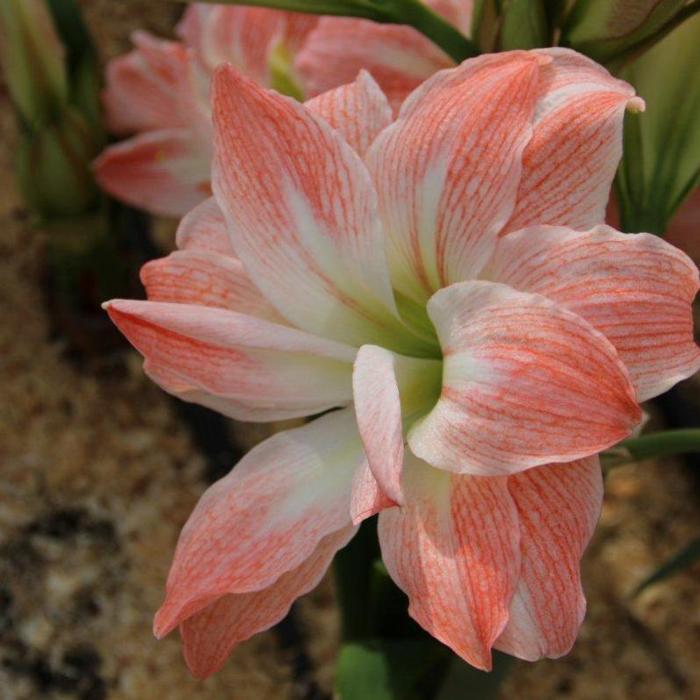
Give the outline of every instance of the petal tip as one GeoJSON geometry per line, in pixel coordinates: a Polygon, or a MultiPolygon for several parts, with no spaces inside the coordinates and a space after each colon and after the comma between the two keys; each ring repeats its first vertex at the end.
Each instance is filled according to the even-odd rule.
{"type": "Polygon", "coordinates": [[[626,106],[626,110],[631,113],[635,114],[638,113],[642,113],[645,111],[646,107],[645,101],[639,96],[635,96],[628,100],[626,106]]]}

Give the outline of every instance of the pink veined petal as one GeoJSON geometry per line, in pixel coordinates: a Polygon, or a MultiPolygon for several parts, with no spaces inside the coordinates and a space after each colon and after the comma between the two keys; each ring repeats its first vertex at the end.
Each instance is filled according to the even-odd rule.
{"type": "Polygon", "coordinates": [[[235,253],[231,245],[226,228],[226,224],[223,214],[217,204],[215,199],[211,197],[198,205],[184,216],[177,229],[176,238],[177,247],[182,250],[199,250],[222,254],[235,257],[235,253]]]}
{"type": "Polygon", "coordinates": [[[186,47],[177,42],[158,39],[145,32],[135,32],[132,37],[136,48],[129,53],[111,60],[106,69],[106,88],[103,94],[106,120],[110,131],[120,134],[126,134],[144,131],[188,127],[192,126],[194,118],[192,110],[205,108],[203,104],[197,108],[198,96],[191,63],[192,58],[186,47]]]}
{"type": "Polygon", "coordinates": [[[377,135],[392,122],[392,111],[386,97],[369,73],[362,70],[353,82],[328,91],[306,102],[307,108],[324,119],[343,136],[346,141],[362,157],[377,135]]]}
{"type": "Polygon", "coordinates": [[[190,5],[176,31],[188,45],[193,48],[205,68],[211,73],[222,63],[229,62],[246,75],[263,84],[269,82],[269,56],[275,45],[283,38],[285,29],[285,13],[272,9],[256,7],[234,7],[200,4],[190,5]]]}
{"type": "Polygon", "coordinates": [[[404,450],[401,403],[392,353],[380,347],[365,345],[360,348],[356,357],[353,374],[353,391],[357,421],[370,468],[382,491],[396,504],[402,504],[401,479],[404,456],[404,450]]]}
{"type": "Polygon", "coordinates": [[[534,661],[543,657],[557,658],[569,652],[574,643],[586,609],[580,578],[580,560],[593,533],[600,514],[603,495],[602,475],[598,457],[591,457],[574,463],[550,465],[526,471],[508,478],[508,486],[518,511],[520,522],[522,564],[519,583],[511,604],[509,623],[494,645],[497,649],[526,660],[534,661]]]}
{"type": "Polygon", "coordinates": [[[221,66],[214,78],[215,160],[213,182],[216,199],[226,217],[233,246],[253,280],[273,305],[293,324],[308,331],[358,345],[366,342],[395,343],[401,330],[386,267],[383,236],[376,212],[376,198],[369,176],[361,160],[334,129],[298,102],[267,90],[236,73],[230,66],[221,66]]]}
{"type": "Polygon", "coordinates": [[[396,505],[382,490],[372,472],[366,459],[356,472],[353,480],[352,495],[350,510],[352,523],[357,524],[387,508],[396,505]]]}
{"type": "Polygon", "coordinates": [[[583,233],[560,227],[535,227],[516,232],[501,239],[493,259],[485,273],[488,278],[527,292],[542,294],[583,317],[610,340],[629,371],[639,401],[644,401],[664,392],[677,382],[690,376],[700,369],[700,350],[694,341],[692,303],[700,284],[696,265],[683,253],[656,236],[648,234],[622,234],[607,226],[600,226],[583,233]]]}
{"type": "Polygon", "coordinates": [[[306,426],[276,434],[250,451],[228,475],[207,490],[182,531],[168,580],[166,600],[156,616],[154,631],[159,638],[224,595],[259,592],[273,585],[283,574],[294,571],[311,556],[326,536],[350,525],[350,503],[353,478],[364,457],[351,408],[320,417],[306,426]]]}
{"type": "Polygon", "coordinates": [[[204,250],[181,250],[173,252],[169,256],[148,262],[141,270],[141,279],[147,291],[148,299],[152,301],[172,302],[224,308],[286,325],[284,320],[260,293],[248,276],[241,262],[235,258],[204,250]]]}
{"type": "Polygon", "coordinates": [[[441,72],[427,81],[407,99],[396,122],[379,135],[368,152],[367,161],[379,195],[380,212],[388,240],[389,259],[394,288],[422,304],[436,290],[453,282],[475,276],[491,255],[498,233],[511,214],[519,181],[521,155],[530,137],[541,58],[525,51],[484,56],[466,61],[458,68],[441,72]]]}
{"type": "Polygon", "coordinates": [[[225,595],[200,612],[182,622],[180,626],[186,662],[193,675],[198,678],[205,678],[215,673],[222,667],[232,650],[240,643],[257,633],[268,629],[285,617],[294,601],[317,586],[337,551],[345,545],[357,531],[355,527],[346,527],[322,538],[313,553],[296,568],[285,573],[267,589],[248,593],[225,595]]]}
{"type": "Polygon", "coordinates": [[[288,327],[226,309],[180,303],[116,300],[105,305],[112,320],[146,360],[144,368],[165,390],[182,398],[208,405],[235,419],[256,421],[275,420],[314,414],[349,403],[352,397],[351,370],[355,352],[353,348],[288,327]]]}
{"type": "Polygon", "coordinates": [[[502,232],[513,231],[526,226],[543,224],[562,225],[581,230],[603,222],[611,185],[622,153],[622,129],[625,109],[643,110],[643,101],[635,97],[634,89],[623,81],[613,78],[602,66],[568,48],[539,49],[533,53],[553,59],[551,63],[542,69],[539,95],[532,139],[523,154],[523,169],[515,210],[502,232]]]}
{"type": "Polygon", "coordinates": [[[308,95],[314,96],[353,81],[360,70],[364,69],[370,72],[387,96],[392,106],[397,110],[407,95],[438,70],[454,65],[453,61],[429,40],[411,27],[375,23],[368,20],[336,17],[323,17],[308,37],[295,62],[295,69],[300,76],[308,95]]]}
{"type": "Polygon", "coordinates": [[[596,453],[627,437],[642,417],[627,373],[610,342],[581,317],[541,296],[519,292],[503,284],[477,281],[455,284],[436,293],[428,304],[428,312],[437,330],[444,356],[442,395],[433,410],[409,432],[408,441],[414,453],[429,463],[447,470],[486,476],[511,473],[553,462],[566,462],[596,453]]]}
{"type": "Polygon", "coordinates": [[[109,147],[95,161],[95,175],[100,186],[113,196],[131,205],[161,216],[180,217],[211,195],[209,156],[208,150],[190,129],[174,129],[146,133],[109,147]]]}
{"type": "Polygon", "coordinates": [[[520,566],[518,517],[504,477],[483,478],[450,474],[434,469],[414,458],[406,467],[404,474],[405,506],[380,513],[378,531],[383,560],[392,578],[409,597],[409,614],[431,634],[472,665],[484,670],[491,669],[491,648],[507,623],[509,605],[515,589],[520,566]]]}

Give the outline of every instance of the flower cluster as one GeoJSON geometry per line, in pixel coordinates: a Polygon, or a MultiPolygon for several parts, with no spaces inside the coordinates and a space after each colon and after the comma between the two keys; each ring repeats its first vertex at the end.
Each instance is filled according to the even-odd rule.
{"type": "MultiPolygon", "coordinates": [[[[602,224],[612,179],[620,157],[624,111],[644,108],[631,88],[573,50],[544,49],[486,55],[438,72],[411,92],[398,111],[368,72],[303,104],[266,88],[228,64],[216,69],[212,86],[213,194],[184,218],[177,234],[178,251],[143,268],[148,301],[116,300],[106,305],[111,318],[145,358],[144,370],[168,392],[242,420],[267,421],[323,414],[299,428],[279,433],[258,446],[204,495],[182,532],[155,629],[159,638],[179,626],[188,664],[197,677],[215,673],[235,645],[280,620],[296,598],[313,588],[362,520],[379,512],[379,541],[388,573],[410,598],[410,615],[472,665],[488,670],[493,647],[529,660],[568,652],[585,612],[578,565],[600,512],[603,485],[597,454],[628,436],[642,418],[639,405],[700,368],[700,352],[693,341],[691,304],[698,287],[698,270],[684,254],[653,235],[624,235],[602,224]]],[[[148,117],[155,128],[175,108],[157,99],[148,117]]]]}

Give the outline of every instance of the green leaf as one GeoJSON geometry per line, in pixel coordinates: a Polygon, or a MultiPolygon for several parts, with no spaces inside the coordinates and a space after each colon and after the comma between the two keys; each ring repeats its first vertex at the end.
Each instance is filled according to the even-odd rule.
{"type": "Polygon", "coordinates": [[[626,440],[603,454],[604,464],[609,467],[652,458],[670,456],[687,453],[700,453],[700,429],[678,429],[647,434],[626,440]]]}
{"type": "Polygon", "coordinates": [[[549,25],[546,11],[542,0],[511,0],[507,5],[503,14],[503,24],[501,29],[500,44],[501,50],[522,49],[530,49],[547,46],[551,44],[549,25]]]}
{"type": "Polygon", "coordinates": [[[655,571],[645,579],[637,586],[632,595],[635,596],[650,586],[686,569],[700,560],[700,537],[688,544],[672,556],[655,571]]]}
{"type": "Polygon", "coordinates": [[[622,228],[627,231],[648,231],[662,235],[671,217],[698,181],[700,174],[700,67],[700,13],[686,21],[655,46],[621,71],[619,76],[633,84],[647,105],[645,114],[627,116],[623,160],[616,180],[622,228]]]}
{"type": "Polygon", "coordinates": [[[358,17],[378,22],[410,25],[428,37],[458,63],[479,53],[476,46],[443,18],[419,0],[207,0],[221,4],[247,5],[268,7],[290,11],[326,15],[358,17]]]}

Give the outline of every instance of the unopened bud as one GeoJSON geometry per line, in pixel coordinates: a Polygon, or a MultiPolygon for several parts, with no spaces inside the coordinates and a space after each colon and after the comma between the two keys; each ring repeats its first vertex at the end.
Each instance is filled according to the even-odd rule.
{"type": "Polygon", "coordinates": [[[0,5],[0,55],[11,97],[23,119],[32,126],[47,123],[66,102],[68,92],[66,71],[64,63],[64,49],[55,30],[50,12],[43,0],[1,0],[0,5]]]}

